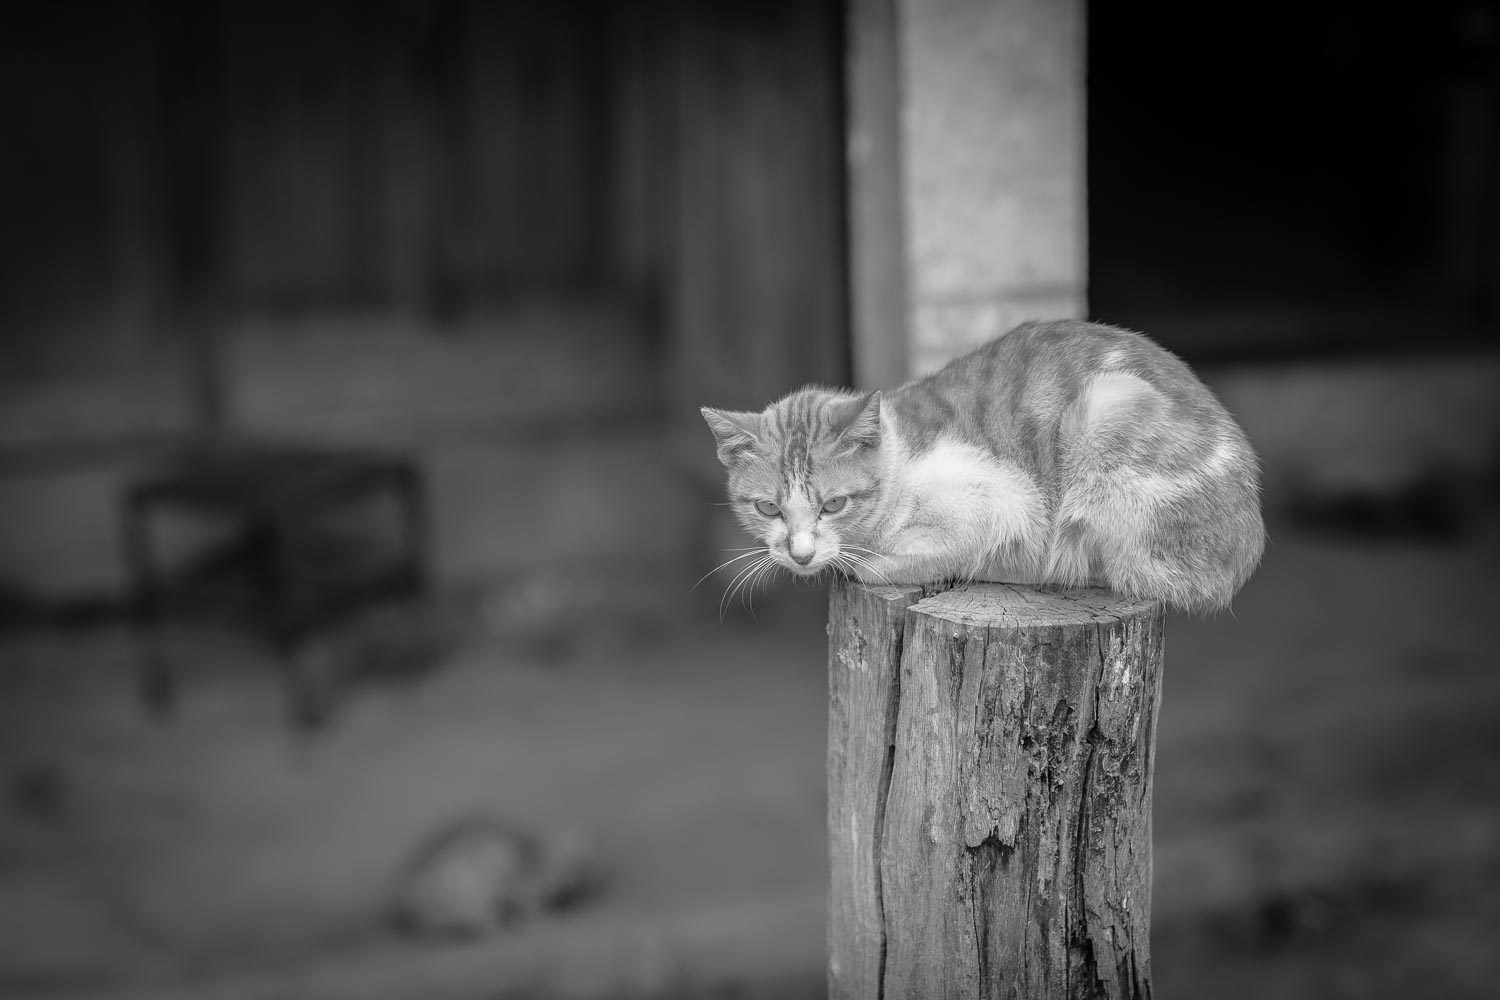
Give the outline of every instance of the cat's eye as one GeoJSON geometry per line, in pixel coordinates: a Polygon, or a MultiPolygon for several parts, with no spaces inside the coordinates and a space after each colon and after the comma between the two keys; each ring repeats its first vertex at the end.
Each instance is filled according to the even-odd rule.
{"type": "Polygon", "coordinates": [[[836,497],[825,502],[822,506],[822,512],[828,514],[835,514],[844,509],[848,501],[848,497],[836,497]]]}
{"type": "Polygon", "coordinates": [[[754,503],[757,511],[764,516],[769,518],[780,516],[781,510],[777,504],[768,500],[759,500],[754,503]]]}

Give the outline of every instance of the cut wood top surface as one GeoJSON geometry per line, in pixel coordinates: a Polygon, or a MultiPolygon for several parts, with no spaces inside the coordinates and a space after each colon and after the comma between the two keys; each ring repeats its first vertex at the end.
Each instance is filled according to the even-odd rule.
{"type": "MultiPolygon", "coordinates": [[[[1102,588],[1077,588],[1041,590],[1029,585],[994,583],[969,583],[925,598],[913,604],[911,610],[957,624],[991,627],[1029,627],[1069,625],[1087,621],[1110,622],[1151,612],[1154,602],[1129,598],[1102,588]]],[[[855,584],[880,599],[891,600],[920,589],[915,587],[855,584]]]]}

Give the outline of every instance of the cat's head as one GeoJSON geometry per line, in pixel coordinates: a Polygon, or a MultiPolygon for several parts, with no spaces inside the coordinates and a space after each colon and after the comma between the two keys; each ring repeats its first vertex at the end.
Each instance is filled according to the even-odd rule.
{"type": "Polygon", "coordinates": [[[880,395],[811,387],[799,390],[759,412],[734,412],[703,408],[703,415],[716,438],[718,457],[727,469],[729,502],[740,523],[776,563],[798,575],[812,575],[830,567],[854,570],[870,553],[867,547],[880,485],[880,395]]]}

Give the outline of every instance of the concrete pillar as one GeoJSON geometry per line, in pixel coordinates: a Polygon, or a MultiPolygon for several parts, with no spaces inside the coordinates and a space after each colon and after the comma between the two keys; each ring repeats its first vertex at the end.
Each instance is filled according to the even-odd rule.
{"type": "Polygon", "coordinates": [[[1086,306],[1084,15],[1082,0],[852,0],[849,10],[850,215],[855,374],[860,385],[886,385],[925,371],[1029,318],[1085,315],[1086,306]]]}

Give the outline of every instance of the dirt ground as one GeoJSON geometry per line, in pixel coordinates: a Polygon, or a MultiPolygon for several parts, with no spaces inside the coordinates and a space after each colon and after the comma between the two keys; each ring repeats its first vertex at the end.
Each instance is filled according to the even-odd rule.
{"type": "MultiPolygon", "coordinates": [[[[514,594],[455,600],[439,613],[379,617],[323,651],[344,677],[333,719],[316,734],[290,728],[273,663],[255,648],[195,634],[176,640],[184,687],[177,713],[164,723],[146,718],[135,699],[132,635],[118,624],[12,630],[0,640],[0,996],[17,998],[820,997],[824,978],[826,648],[821,590],[783,586],[718,620],[717,591],[687,592],[695,575],[656,574],[594,586],[587,601],[526,616],[514,594]],[[396,936],[381,920],[381,901],[398,862],[433,828],[480,809],[543,832],[578,826],[602,842],[610,878],[595,901],[477,942],[433,945],[396,936]]],[[[1448,543],[1326,537],[1275,524],[1265,565],[1225,617],[1170,620],[1155,799],[1154,972],[1163,998],[1490,996],[1500,967],[1500,684],[1491,637],[1500,524],[1489,522],[1448,543]]]]}

